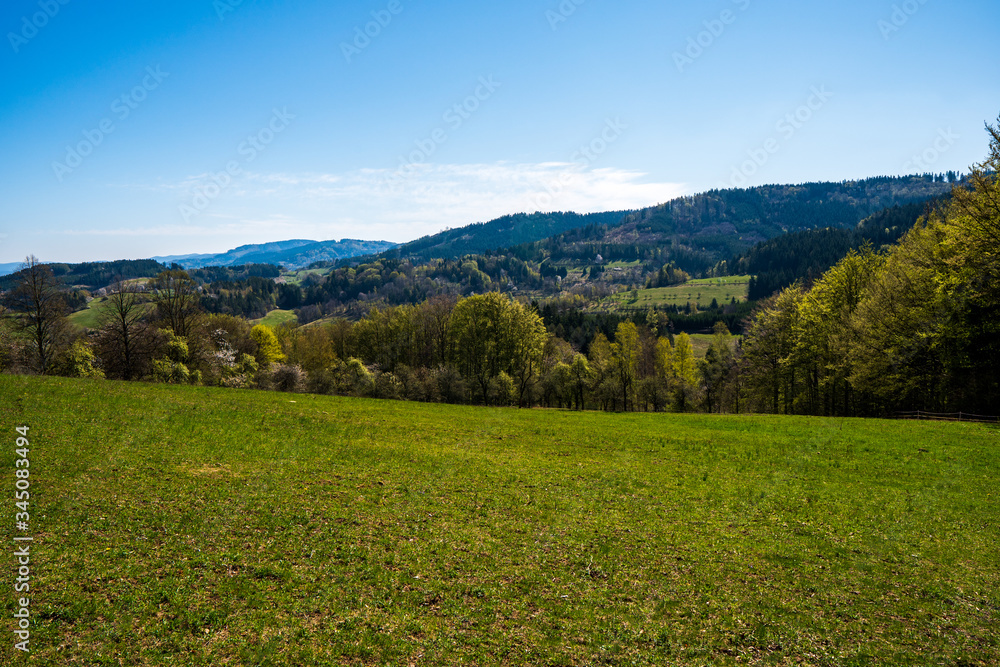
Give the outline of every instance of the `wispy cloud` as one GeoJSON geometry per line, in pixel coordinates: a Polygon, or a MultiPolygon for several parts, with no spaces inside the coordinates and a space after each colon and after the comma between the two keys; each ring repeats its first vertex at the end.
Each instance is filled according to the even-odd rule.
{"type": "Polygon", "coordinates": [[[366,217],[371,224],[410,223],[434,227],[459,226],[517,212],[571,210],[583,213],[646,206],[662,202],[686,193],[685,184],[651,181],[644,172],[611,168],[587,169],[573,163],[551,162],[532,164],[520,163],[417,165],[401,180],[395,171],[384,169],[364,169],[338,174],[312,173],[250,173],[233,189],[235,197],[293,199],[304,205],[323,208],[333,217],[366,217]]]}
{"type": "MultiPolygon", "coordinates": [[[[233,238],[233,244],[289,238],[362,238],[407,241],[423,235],[520,212],[553,211],[591,212],[637,208],[657,204],[687,193],[685,184],[654,181],[644,172],[614,168],[594,168],[570,162],[523,163],[502,162],[489,164],[414,164],[401,179],[398,170],[366,168],[339,173],[275,173],[247,172],[239,174],[207,210],[171,225],[169,215],[144,228],[124,227],[77,232],[81,235],[233,238]]],[[[199,174],[172,181],[126,186],[159,193],[167,201],[186,202],[212,179],[212,174],[199,174]]]]}

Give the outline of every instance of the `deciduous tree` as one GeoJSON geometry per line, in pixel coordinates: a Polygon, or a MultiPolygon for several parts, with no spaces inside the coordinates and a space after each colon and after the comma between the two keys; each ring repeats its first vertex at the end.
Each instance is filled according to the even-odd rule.
{"type": "Polygon", "coordinates": [[[36,372],[44,374],[49,371],[58,347],[66,336],[66,307],[57,281],[50,268],[31,255],[27,257],[20,272],[16,286],[8,296],[8,304],[15,316],[15,323],[27,339],[30,355],[29,364],[36,372]]]}

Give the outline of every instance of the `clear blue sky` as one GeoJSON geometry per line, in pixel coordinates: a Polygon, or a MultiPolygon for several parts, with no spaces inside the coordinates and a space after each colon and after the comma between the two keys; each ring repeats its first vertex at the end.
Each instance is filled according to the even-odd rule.
{"type": "Polygon", "coordinates": [[[167,3],[67,0],[7,0],[0,9],[0,194],[0,262],[18,261],[31,252],[46,261],[77,261],[222,251],[239,245],[292,238],[363,238],[399,241],[523,210],[591,211],[643,206],[714,187],[859,178],[874,175],[965,169],[986,155],[984,124],[1000,115],[1000,80],[996,73],[1000,4],[993,0],[842,1],[819,3],[752,0],[674,1],[522,0],[488,3],[423,0],[340,2],[261,0],[177,0],[167,3]]]}

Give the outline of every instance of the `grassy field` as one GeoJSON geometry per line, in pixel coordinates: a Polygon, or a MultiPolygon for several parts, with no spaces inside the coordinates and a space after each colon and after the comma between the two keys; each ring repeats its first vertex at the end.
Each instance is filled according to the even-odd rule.
{"type": "MultiPolygon", "coordinates": [[[[0,376],[0,423],[7,442],[0,460],[7,490],[2,519],[13,537],[14,427],[30,426],[32,655],[26,662],[49,665],[746,665],[994,665],[1000,663],[1000,530],[999,523],[1000,430],[977,425],[759,416],[633,415],[444,406],[188,387],[0,376]]],[[[14,594],[8,585],[2,596],[10,628],[14,594]]],[[[11,633],[3,664],[13,664],[11,633]]]]}
{"type": "MultiPolygon", "coordinates": [[[[695,333],[689,335],[695,357],[700,359],[704,358],[714,338],[714,334],[701,334],[695,333]]],[[[733,349],[735,349],[736,341],[736,336],[731,340],[733,349]]]]}
{"type": "Polygon", "coordinates": [[[738,302],[746,300],[749,280],[749,276],[733,276],[731,277],[690,280],[683,284],[667,287],[637,290],[637,299],[633,300],[631,291],[620,292],[607,298],[604,304],[615,306],[646,307],[664,305],[683,306],[687,303],[696,304],[701,308],[707,308],[715,298],[719,304],[728,304],[734,296],[738,302]]]}
{"type": "Polygon", "coordinates": [[[321,277],[327,275],[332,272],[330,268],[324,268],[322,269],[302,269],[286,272],[282,274],[288,283],[298,285],[302,283],[309,275],[321,277]]]}
{"type": "Polygon", "coordinates": [[[283,324],[291,322],[297,322],[297,316],[294,311],[277,309],[270,312],[263,318],[253,320],[253,324],[264,324],[273,328],[277,328],[283,324]]]}
{"type": "Polygon", "coordinates": [[[106,300],[104,297],[93,298],[87,305],[87,308],[70,314],[67,319],[73,324],[79,327],[89,329],[94,329],[98,327],[100,323],[100,308],[106,300]]]}
{"type": "MultiPolygon", "coordinates": [[[[107,297],[96,297],[87,303],[87,308],[70,314],[67,318],[72,324],[85,329],[97,329],[101,323],[101,310],[107,301],[107,297]]],[[[147,302],[140,305],[148,310],[154,308],[151,303],[147,302]]],[[[127,282],[144,282],[145,279],[134,281],[127,282]]]]}

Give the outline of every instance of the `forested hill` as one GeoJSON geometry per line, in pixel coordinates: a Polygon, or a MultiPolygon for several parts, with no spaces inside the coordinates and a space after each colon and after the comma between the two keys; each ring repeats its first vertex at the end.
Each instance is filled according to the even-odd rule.
{"type": "Polygon", "coordinates": [[[789,232],[825,227],[852,228],[865,218],[883,209],[925,200],[949,192],[956,176],[928,175],[923,176],[881,177],[835,183],[808,183],[797,185],[769,185],[746,189],[717,190],[673,200],[667,203],[628,214],[617,224],[596,224],[583,229],[571,230],[527,247],[511,249],[517,256],[538,260],[548,257],[553,263],[565,260],[599,262],[597,255],[604,261],[670,261],[693,274],[707,271],[719,261],[745,251],[755,244],[789,232]]]}
{"type": "Polygon", "coordinates": [[[883,210],[865,219],[852,229],[831,227],[791,232],[760,243],[717,266],[715,272],[719,274],[752,275],[748,292],[749,300],[765,298],[799,280],[809,285],[854,249],[858,249],[867,242],[876,250],[895,243],[932,209],[942,207],[951,197],[946,195],[883,210]]]}
{"type": "Polygon", "coordinates": [[[526,243],[539,241],[572,229],[592,225],[618,225],[630,211],[612,211],[588,214],[580,214],[569,212],[538,213],[530,214],[522,213],[506,216],[484,223],[477,223],[455,229],[448,230],[407,243],[382,254],[385,258],[414,260],[443,259],[454,259],[470,254],[477,254],[526,243]]]}
{"type": "Polygon", "coordinates": [[[216,255],[193,255],[158,257],[153,258],[167,264],[175,262],[186,269],[192,269],[216,266],[238,266],[250,264],[266,264],[281,265],[288,269],[298,269],[317,262],[331,262],[336,260],[381,252],[396,246],[392,242],[349,239],[318,241],[297,239],[270,243],[245,245],[216,255]]]}
{"type": "MultiPolygon", "coordinates": [[[[168,266],[151,259],[142,260],[121,260],[102,262],[90,262],[74,264],[58,263],[47,264],[54,277],[67,287],[78,287],[92,290],[107,286],[117,280],[127,280],[152,277],[163,271],[167,270],[168,266]]],[[[23,269],[9,275],[0,277],[0,291],[10,290],[22,280],[23,269]]]]}

